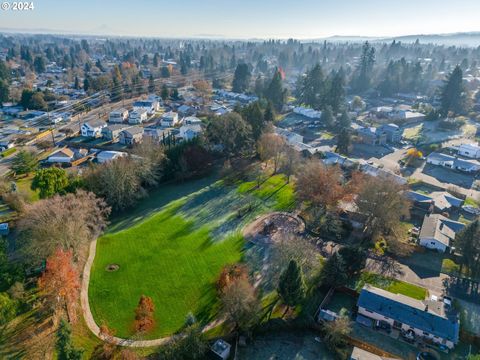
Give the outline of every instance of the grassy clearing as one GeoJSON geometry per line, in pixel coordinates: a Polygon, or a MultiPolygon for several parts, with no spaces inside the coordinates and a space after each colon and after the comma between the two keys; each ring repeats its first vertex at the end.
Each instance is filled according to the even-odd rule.
{"type": "Polygon", "coordinates": [[[421,124],[414,127],[408,128],[405,129],[403,133],[403,138],[407,139],[405,140],[413,141],[413,142],[417,141],[421,138],[423,129],[423,124],[421,124]]]}
{"type": "Polygon", "coordinates": [[[480,208],[480,206],[479,202],[472,198],[469,198],[467,197],[464,202],[464,205],[466,205],[478,208],[479,206],[480,208]]]}
{"type": "Polygon", "coordinates": [[[26,194],[27,198],[30,202],[34,202],[39,200],[40,199],[39,195],[39,191],[35,191],[31,189],[31,184],[34,176],[33,174],[26,177],[18,179],[15,182],[17,186],[17,190],[22,193],[26,194]]]}
{"type": "Polygon", "coordinates": [[[249,192],[256,197],[271,204],[275,210],[284,211],[290,210],[294,207],[295,203],[294,190],[292,184],[287,184],[285,175],[280,174],[269,177],[258,189],[256,182],[245,182],[238,187],[238,191],[241,193],[247,193],[249,192]]]}
{"type": "Polygon", "coordinates": [[[402,294],[409,297],[420,300],[424,300],[427,295],[427,289],[416,285],[405,282],[395,279],[386,277],[382,275],[369,272],[363,272],[360,277],[355,287],[357,291],[360,291],[366,283],[379,288],[395,293],[402,294]]]}
{"type": "Polygon", "coordinates": [[[450,259],[443,259],[442,262],[442,267],[441,272],[443,273],[457,276],[459,274],[460,270],[460,266],[450,259]]]}
{"type": "Polygon", "coordinates": [[[259,189],[251,189],[251,183],[243,183],[236,186],[226,186],[214,177],[175,186],[168,186],[154,193],[127,216],[115,219],[108,233],[98,240],[97,253],[92,270],[89,295],[93,315],[98,324],[105,323],[116,331],[119,337],[129,337],[133,335],[134,310],[142,293],[152,297],[156,307],[155,316],[157,326],[145,338],[165,337],[182,329],[187,313],[191,312],[204,324],[214,319],[218,312],[218,303],[214,284],[222,267],[226,264],[242,261],[244,242],[239,230],[258,215],[276,209],[287,209],[293,201],[293,190],[291,185],[285,185],[284,177],[279,175],[268,179],[259,189]],[[110,264],[119,264],[119,270],[111,273],[104,269],[110,264]]]}

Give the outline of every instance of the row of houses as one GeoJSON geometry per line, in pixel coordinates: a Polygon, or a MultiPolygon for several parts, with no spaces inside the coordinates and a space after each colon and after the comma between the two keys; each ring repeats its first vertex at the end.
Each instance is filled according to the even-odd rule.
{"type": "Polygon", "coordinates": [[[426,163],[434,165],[439,166],[468,173],[472,173],[480,171],[480,162],[474,160],[470,160],[462,159],[457,157],[442,153],[438,152],[432,152],[426,159],[426,163]]]}

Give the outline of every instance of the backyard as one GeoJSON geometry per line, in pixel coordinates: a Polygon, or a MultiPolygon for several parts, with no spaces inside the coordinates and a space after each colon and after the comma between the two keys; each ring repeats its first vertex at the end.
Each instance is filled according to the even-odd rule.
{"type": "Polygon", "coordinates": [[[292,184],[285,184],[284,175],[269,177],[258,189],[250,183],[227,185],[213,177],[174,186],[167,186],[155,192],[127,216],[115,219],[106,235],[98,239],[96,256],[92,270],[89,292],[90,303],[93,315],[98,324],[104,323],[115,330],[119,337],[132,337],[133,333],[134,310],[142,294],[152,297],[156,308],[155,313],[156,327],[144,337],[155,338],[166,336],[181,330],[187,315],[190,311],[205,325],[217,316],[218,306],[214,284],[223,265],[242,261],[244,242],[239,230],[258,215],[273,210],[288,210],[294,203],[292,184]],[[116,271],[106,271],[111,264],[116,265],[116,271]]]}
{"type": "Polygon", "coordinates": [[[369,284],[376,287],[395,293],[401,294],[415,299],[422,300],[426,299],[427,293],[427,289],[422,287],[399,280],[387,277],[382,275],[369,272],[363,272],[360,277],[356,283],[355,287],[357,291],[361,290],[365,284],[369,284]]]}

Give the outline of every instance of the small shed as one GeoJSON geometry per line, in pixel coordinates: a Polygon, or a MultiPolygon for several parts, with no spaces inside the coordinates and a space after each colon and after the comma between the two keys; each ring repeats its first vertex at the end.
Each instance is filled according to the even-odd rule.
{"type": "Polygon", "coordinates": [[[225,341],[221,339],[217,339],[211,347],[211,351],[217,359],[227,360],[230,355],[231,345],[225,341]]]}

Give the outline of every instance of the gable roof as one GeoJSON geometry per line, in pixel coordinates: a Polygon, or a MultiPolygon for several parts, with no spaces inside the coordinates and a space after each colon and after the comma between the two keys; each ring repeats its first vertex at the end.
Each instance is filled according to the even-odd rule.
{"type": "Polygon", "coordinates": [[[107,125],[106,122],[100,119],[95,119],[88,121],[83,124],[86,125],[92,128],[102,127],[107,125]]]}
{"type": "Polygon", "coordinates": [[[464,224],[451,220],[439,214],[432,214],[430,215],[426,215],[423,222],[419,237],[422,238],[432,238],[441,243],[447,246],[450,246],[450,242],[455,239],[455,236],[457,232],[464,228],[464,224]]]}
{"type": "Polygon", "coordinates": [[[122,131],[125,135],[128,135],[133,136],[139,134],[143,134],[144,130],[142,127],[134,126],[135,127],[131,127],[122,131]]]}
{"type": "Polygon", "coordinates": [[[441,315],[434,311],[422,301],[411,298],[400,294],[396,294],[377,288],[371,286],[366,284],[361,292],[358,301],[358,306],[390,318],[412,327],[429,333],[444,339],[457,343],[459,339],[459,322],[456,316],[441,315]]]}
{"type": "Polygon", "coordinates": [[[68,148],[63,148],[56,151],[49,155],[49,157],[56,156],[63,156],[71,158],[73,158],[74,154],[74,152],[68,148]]]}

